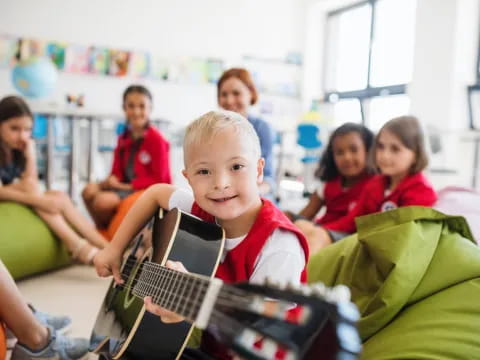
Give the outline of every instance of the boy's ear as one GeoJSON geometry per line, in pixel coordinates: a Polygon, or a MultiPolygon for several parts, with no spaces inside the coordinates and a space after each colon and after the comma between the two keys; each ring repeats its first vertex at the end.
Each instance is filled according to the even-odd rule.
{"type": "Polygon", "coordinates": [[[265,161],[264,158],[259,158],[258,162],[257,163],[257,184],[259,185],[263,183],[263,179],[264,175],[263,174],[263,170],[265,165],[265,161]]]}
{"type": "Polygon", "coordinates": [[[182,174],[189,182],[189,179],[187,171],[184,169],[182,170],[182,174]]]}

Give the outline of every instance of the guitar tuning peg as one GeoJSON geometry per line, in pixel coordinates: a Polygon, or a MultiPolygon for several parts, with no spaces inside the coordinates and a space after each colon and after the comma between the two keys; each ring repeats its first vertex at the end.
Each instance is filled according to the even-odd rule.
{"type": "Polygon", "coordinates": [[[263,339],[261,346],[261,351],[264,356],[268,359],[274,359],[275,357],[275,353],[277,352],[278,348],[277,344],[273,341],[269,339],[263,339]]]}
{"type": "Polygon", "coordinates": [[[318,282],[311,286],[314,294],[323,298],[324,297],[325,297],[328,291],[328,290],[324,284],[320,282],[318,282]]]}
{"type": "Polygon", "coordinates": [[[287,281],[289,282],[286,285],[286,289],[292,291],[294,291],[298,289],[298,285],[291,282],[292,281],[287,281]]]}
{"type": "Polygon", "coordinates": [[[286,353],[285,360],[297,360],[297,357],[295,353],[291,351],[289,351],[286,353]]]}
{"type": "Polygon", "coordinates": [[[311,295],[313,291],[312,290],[311,286],[303,284],[301,284],[298,288],[298,289],[303,295],[307,296],[311,295]]]}
{"type": "Polygon", "coordinates": [[[279,282],[281,281],[274,280],[268,277],[267,277],[264,282],[265,285],[271,287],[276,288],[281,290],[285,288],[286,284],[283,282],[279,282]]]}
{"type": "Polygon", "coordinates": [[[341,285],[337,285],[330,290],[330,295],[332,300],[338,302],[336,303],[345,302],[350,302],[351,298],[351,294],[349,289],[347,286],[343,285],[339,284],[341,285]]]}

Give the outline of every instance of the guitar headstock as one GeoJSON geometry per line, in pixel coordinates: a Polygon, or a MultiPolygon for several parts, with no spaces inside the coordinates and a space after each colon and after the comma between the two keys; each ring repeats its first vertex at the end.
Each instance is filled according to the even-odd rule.
{"type": "Polygon", "coordinates": [[[329,289],[322,284],[281,287],[271,283],[260,285],[243,283],[224,286],[219,295],[210,321],[209,332],[218,340],[243,358],[250,359],[274,359],[278,358],[291,359],[356,359],[361,351],[361,342],[356,327],[359,314],[355,306],[350,301],[350,293],[347,287],[340,285],[329,289]]]}

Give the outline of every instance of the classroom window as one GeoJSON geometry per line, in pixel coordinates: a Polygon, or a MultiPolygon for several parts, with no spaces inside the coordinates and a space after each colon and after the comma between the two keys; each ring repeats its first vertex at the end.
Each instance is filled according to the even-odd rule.
{"type": "Polygon", "coordinates": [[[346,99],[338,101],[333,104],[333,117],[336,125],[340,125],[346,122],[362,123],[362,112],[359,99],[346,99]]]}
{"type": "Polygon", "coordinates": [[[376,130],[392,117],[403,115],[409,113],[409,101],[406,92],[406,86],[410,82],[412,74],[416,0],[368,0],[329,13],[327,21],[326,58],[324,90],[326,102],[337,103],[334,107],[335,124],[351,121],[356,122],[360,115],[360,121],[376,130]]]}
{"type": "Polygon", "coordinates": [[[475,84],[467,87],[468,97],[469,114],[470,122],[470,129],[480,130],[480,69],[480,41],[477,51],[476,77],[475,84]]]}

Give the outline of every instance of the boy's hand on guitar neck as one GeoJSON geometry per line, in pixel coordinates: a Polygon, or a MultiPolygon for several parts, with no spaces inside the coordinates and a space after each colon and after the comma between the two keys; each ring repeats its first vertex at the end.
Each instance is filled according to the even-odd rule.
{"type": "Polygon", "coordinates": [[[114,281],[118,284],[123,284],[124,282],[121,276],[120,269],[122,258],[122,253],[117,250],[111,243],[110,245],[105,248],[98,253],[94,258],[94,263],[97,273],[101,277],[107,277],[113,275],[114,281]]]}
{"type": "MultiPolygon", "coordinates": [[[[162,322],[167,323],[175,323],[180,322],[184,320],[184,318],[180,316],[175,313],[168,310],[157,305],[152,302],[152,298],[150,296],[145,297],[144,302],[146,310],[160,317],[162,322]]],[[[188,273],[188,272],[185,268],[181,262],[177,262],[168,260],[165,265],[166,267],[176,271],[188,273]]]]}

